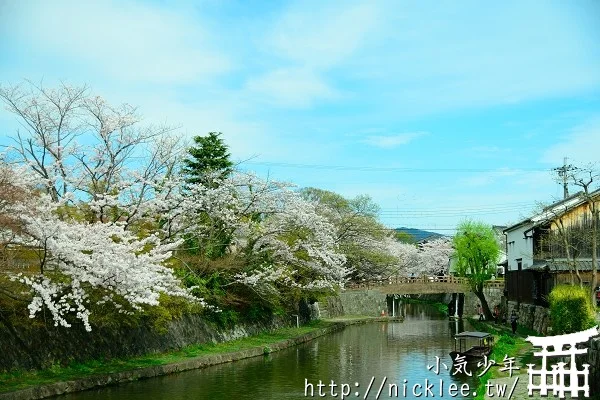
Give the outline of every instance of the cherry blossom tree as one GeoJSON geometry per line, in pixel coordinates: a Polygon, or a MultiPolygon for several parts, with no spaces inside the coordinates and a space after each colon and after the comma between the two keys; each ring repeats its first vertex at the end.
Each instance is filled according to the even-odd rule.
{"type": "Polygon", "coordinates": [[[450,257],[454,250],[453,249],[451,240],[447,238],[441,238],[426,242],[419,245],[401,242],[392,237],[388,237],[385,242],[388,251],[396,260],[393,271],[393,275],[402,276],[427,276],[447,273],[450,257]]]}
{"type": "Polygon", "coordinates": [[[2,213],[14,216],[11,225],[4,224],[1,228],[2,237],[10,237],[10,244],[36,250],[39,255],[38,271],[34,273],[25,272],[12,275],[12,279],[25,285],[31,292],[31,301],[28,307],[32,318],[44,308],[50,312],[56,325],[70,327],[69,314],[81,320],[87,330],[91,330],[90,319],[90,292],[105,294],[101,302],[109,302],[122,312],[140,311],[144,305],[152,306],[158,305],[160,294],[181,297],[202,303],[202,299],[196,299],[184,288],[165,264],[181,241],[172,241],[165,243],[154,233],[142,236],[126,229],[124,223],[89,222],[61,216],[61,208],[73,196],[65,192],[57,203],[50,194],[35,195],[31,186],[37,180],[26,170],[22,170],[4,179],[13,179],[10,185],[13,189],[29,193],[16,201],[2,204],[2,213]]]}
{"type": "MultiPolygon", "coordinates": [[[[221,174],[214,174],[211,181],[207,176],[202,182],[190,183],[179,175],[160,182],[148,184],[155,196],[144,203],[140,216],[145,215],[150,221],[154,215],[156,233],[166,242],[180,241],[193,235],[199,239],[185,242],[180,250],[190,250],[187,245],[203,243],[203,238],[214,236],[214,229],[219,229],[227,236],[228,253],[238,261],[231,263],[240,267],[216,272],[229,281],[229,285],[244,285],[256,292],[263,298],[282,298],[293,292],[297,294],[319,291],[329,291],[343,286],[348,272],[345,256],[339,250],[333,225],[316,210],[316,204],[303,198],[290,183],[264,180],[252,173],[235,172],[225,177],[221,174]]],[[[118,204],[118,198],[114,198],[114,205],[118,204]]]]}
{"type": "Polygon", "coordinates": [[[350,199],[345,198],[339,194],[333,192],[315,188],[304,188],[300,191],[304,198],[316,204],[318,213],[328,219],[333,225],[335,229],[334,233],[335,241],[338,245],[341,252],[346,256],[348,268],[352,270],[352,279],[383,279],[390,275],[390,270],[396,261],[387,249],[387,241],[390,231],[377,220],[379,208],[368,195],[360,195],[350,199]]]}
{"type": "Polygon", "coordinates": [[[385,242],[388,251],[396,260],[392,274],[394,276],[416,276],[421,274],[419,267],[419,251],[416,245],[399,241],[392,237],[388,237],[385,242]]]}
{"type": "Polygon", "coordinates": [[[63,84],[56,88],[49,88],[27,81],[22,84],[0,87],[0,98],[6,104],[6,108],[16,116],[22,127],[12,139],[13,143],[5,147],[12,160],[28,167],[38,177],[53,201],[57,202],[69,193],[75,194],[75,198],[95,202],[99,207],[93,217],[104,221],[109,220],[129,219],[136,214],[136,206],[149,197],[147,182],[162,179],[174,172],[185,148],[177,138],[168,135],[173,129],[163,126],[143,125],[135,107],[125,104],[116,107],[109,104],[101,97],[92,95],[86,86],[75,87],[63,84]],[[126,202],[132,207],[125,216],[115,211],[109,202],[118,195],[121,202],[126,202]]]}
{"type": "MultiPolygon", "coordinates": [[[[254,257],[268,262],[258,268],[259,274],[263,273],[265,266],[274,271],[276,276],[282,276],[282,285],[309,290],[332,290],[343,285],[348,271],[344,266],[346,260],[344,255],[338,251],[335,241],[334,226],[325,218],[317,214],[314,205],[301,198],[298,194],[288,190],[284,190],[278,193],[278,202],[270,202],[269,215],[259,224],[248,225],[248,238],[254,257]]],[[[253,282],[254,271],[249,274],[243,273],[238,276],[239,281],[245,283],[253,282]]]]}
{"type": "MultiPolygon", "coordinates": [[[[33,318],[43,310],[49,311],[56,325],[68,327],[77,318],[90,330],[91,300],[112,304],[119,312],[130,313],[158,304],[161,295],[175,296],[205,304],[202,300],[191,295],[193,288],[183,288],[171,265],[182,266],[178,254],[186,249],[186,238],[193,236],[200,238],[215,237],[215,228],[227,236],[226,253],[240,260],[239,267],[226,272],[229,283],[252,289],[262,297],[290,298],[317,291],[330,291],[343,286],[350,271],[339,239],[351,240],[350,230],[341,230],[326,216],[318,212],[318,204],[303,197],[288,183],[264,180],[251,173],[206,174],[200,182],[188,182],[180,173],[180,164],[185,148],[162,127],[142,126],[136,109],[128,105],[114,107],[98,96],[90,95],[88,88],[62,85],[55,90],[28,83],[0,88],[0,97],[21,123],[24,132],[18,132],[6,150],[11,164],[3,167],[11,170],[9,187],[14,189],[13,201],[0,203],[0,215],[16,216],[0,226],[2,245],[31,250],[40,255],[34,269],[13,276],[13,280],[27,287],[31,296],[29,311],[33,318]]],[[[373,239],[363,237],[361,246],[380,249],[373,239]]],[[[356,209],[371,205],[357,200],[356,209]]],[[[202,246],[203,240],[189,241],[202,246]]]]}
{"type": "Polygon", "coordinates": [[[245,269],[235,275],[234,281],[251,287],[258,291],[265,292],[294,288],[301,290],[330,290],[343,285],[347,273],[344,255],[339,252],[335,239],[334,227],[326,218],[316,212],[316,204],[306,200],[295,191],[293,185],[283,182],[264,180],[251,173],[236,172],[225,178],[217,176],[218,184],[212,182],[188,184],[184,188],[176,184],[179,189],[166,191],[164,197],[159,196],[154,202],[155,211],[165,221],[164,228],[171,236],[180,237],[190,234],[209,236],[212,228],[211,220],[219,221],[221,229],[226,230],[231,239],[231,249],[236,248],[239,256],[244,258],[245,269]]]}
{"type": "Polygon", "coordinates": [[[420,245],[419,254],[419,264],[421,275],[434,275],[447,274],[448,270],[450,257],[453,252],[452,241],[448,238],[440,238],[425,242],[420,245]]]}

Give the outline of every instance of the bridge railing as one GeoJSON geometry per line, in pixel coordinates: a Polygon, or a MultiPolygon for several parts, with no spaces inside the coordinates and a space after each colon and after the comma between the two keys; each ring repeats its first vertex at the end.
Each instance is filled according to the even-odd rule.
{"type": "MultiPolygon", "coordinates": [[[[468,278],[448,275],[449,276],[432,276],[410,277],[392,277],[383,280],[355,281],[350,282],[345,286],[348,288],[369,288],[397,284],[429,284],[433,283],[463,285],[468,286],[469,282],[468,278]]],[[[484,283],[484,287],[489,288],[504,288],[504,279],[495,279],[493,280],[489,280],[484,283]]]]}

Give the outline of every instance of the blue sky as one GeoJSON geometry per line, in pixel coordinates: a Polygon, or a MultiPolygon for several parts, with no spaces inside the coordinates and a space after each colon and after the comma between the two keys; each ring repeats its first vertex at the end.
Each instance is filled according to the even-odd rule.
{"type": "MultiPolygon", "coordinates": [[[[194,2],[76,1],[17,1],[0,3],[0,84],[16,83],[25,78],[51,85],[61,80],[74,84],[86,84],[111,102],[136,104],[147,122],[166,122],[181,127],[178,132],[189,137],[221,130],[235,160],[249,160],[241,165],[268,177],[331,190],[347,196],[368,193],[382,208],[381,219],[388,227],[407,226],[448,232],[466,216],[495,224],[507,224],[527,215],[536,203],[557,200],[563,193],[550,171],[568,157],[573,164],[600,160],[600,1],[509,1],[503,2],[457,1],[247,1],[210,0],[194,2]]],[[[15,119],[4,110],[0,111],[0,144],[16,131],[15,119]]]]}

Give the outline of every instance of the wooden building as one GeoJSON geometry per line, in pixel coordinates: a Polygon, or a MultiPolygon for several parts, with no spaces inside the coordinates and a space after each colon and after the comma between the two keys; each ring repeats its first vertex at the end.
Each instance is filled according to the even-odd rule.
{"type": "MultiPolygon", "coordinates": [[[[561,283],[578,282],[575,272],[577,270],[584,284],[590,285],[592,273],[591,248],[591,214],[585,196],[580,192],[545,208],[539,213],[505,229],[507,258],[506,262],[505,293],[508,300],[544,306],[548,305],[548,295],[554,286],[561,283]]],[[[592,200],[600,202],[600,189],[590,194],[592,200]]]]}

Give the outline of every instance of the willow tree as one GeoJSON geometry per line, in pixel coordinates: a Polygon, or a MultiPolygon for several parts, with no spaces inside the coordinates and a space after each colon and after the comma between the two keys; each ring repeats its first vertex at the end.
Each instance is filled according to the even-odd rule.
{"type": "Polygon", "coordinates": [[[456,234],[453,241],[457,262],[457,273],[467,278],[472,292],[477,296],[481,303],[486,319],[492,319],[492,314],[483,291],[485,281],[491,278],[496,270],[496,265],[500,249],[493,227],[480,222],[470,221],[465,221],[458,225],[456,234]]]}

